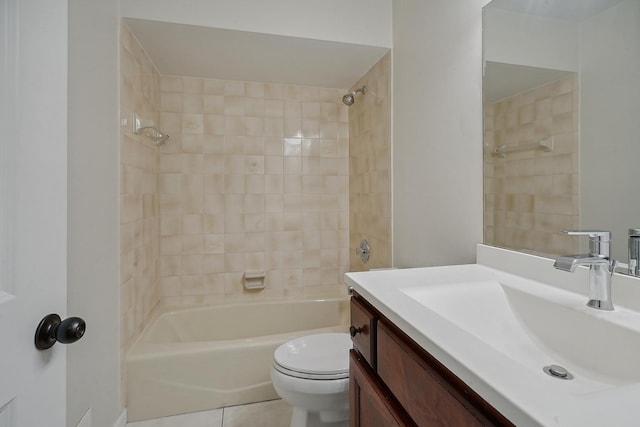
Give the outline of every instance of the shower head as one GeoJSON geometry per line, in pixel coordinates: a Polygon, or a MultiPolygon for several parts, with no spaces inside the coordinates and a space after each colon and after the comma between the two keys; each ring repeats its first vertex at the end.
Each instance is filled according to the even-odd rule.
{"type": "Polygon", "coordinates": [[[350,94],[345,94],[342,99],[342,101],[345,105],[349,106],[353,105],[353,104],[355,100],[355,93],[348,93],[350,94]]]}
{"type": "Polygon", "coordinates": [[[359,92],[363,94],[364,95],[367,91],[366,85],[361,87],[356,89],[352,92],[344,95],[342,99],[342,101],[345,105],[350,106],[354,104],[355,100],[355,95],[359,92]]]}

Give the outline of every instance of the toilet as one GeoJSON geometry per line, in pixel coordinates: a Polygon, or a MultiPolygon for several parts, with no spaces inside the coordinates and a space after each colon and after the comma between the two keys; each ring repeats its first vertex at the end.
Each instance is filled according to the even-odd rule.
{"type": "Polygon", "coordinates": [[[298,338],[280,345],[275,351],[271,375],[274,388],[279,396],[293,407],[290,427],[347,427],[349,423],[349,352],[353,344],[348,333],[322,333],[298,338]]]}

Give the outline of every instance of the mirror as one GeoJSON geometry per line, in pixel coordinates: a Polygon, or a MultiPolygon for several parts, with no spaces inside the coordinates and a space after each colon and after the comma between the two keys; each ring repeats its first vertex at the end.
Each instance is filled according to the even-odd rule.
{"type": "Polygon", "coordinates": [[[629,228],[640,228],[640,90],[640,0],[493,0],[483,9],[484,122],[484,243],[551,256],[588,252],[586,237],[570,237],[560,233],[560,229],[599,229],[612,231],[611,256],[622,263],[627,263],[627,237],[629,228]]]}

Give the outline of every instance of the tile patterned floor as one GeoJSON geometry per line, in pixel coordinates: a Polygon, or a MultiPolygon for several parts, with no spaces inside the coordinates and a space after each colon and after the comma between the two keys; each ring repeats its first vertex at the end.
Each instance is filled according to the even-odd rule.
{"type": "Polygon", "coordinates": [[[291,419],[291,407],[281,400],[269,401],[223,408],[212,410],[136,422],[128,423],[126,427],[288,427],[291,419]]]}

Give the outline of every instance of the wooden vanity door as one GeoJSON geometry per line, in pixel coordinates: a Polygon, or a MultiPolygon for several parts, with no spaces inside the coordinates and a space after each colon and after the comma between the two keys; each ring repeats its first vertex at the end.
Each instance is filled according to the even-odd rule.
{"type": "Polygon", "coordinates": [[[351,349],[350,354],[350,427],[402,427],[415,425],[394,402],[384,397],[389,394],[383,388],[367,363],[357,351],[351,349]]]}
{"type": "Polygon", "coordinates": [[[430,355],[407,338],[402,336],[402,332],[395,327],[382,322],[377,322],[377,332],[378,376],[411,418],[420,426],[463,427],[504,426],[513,426],[510,422],[487,404],[465,384],[430,355]]]}

